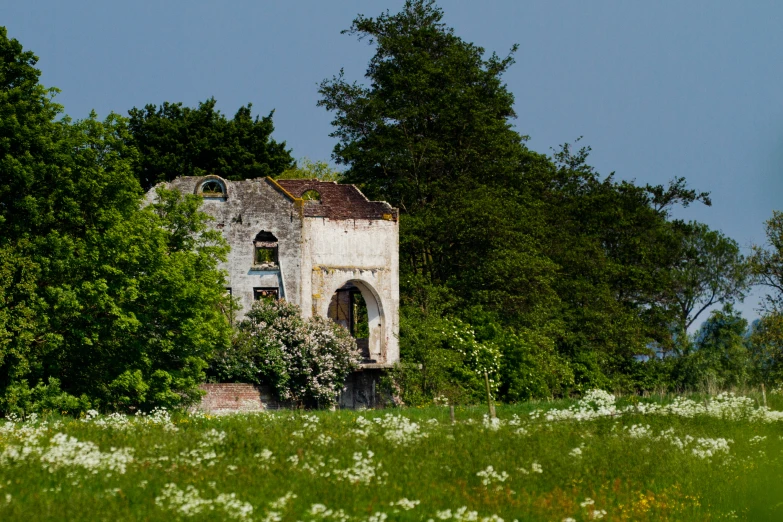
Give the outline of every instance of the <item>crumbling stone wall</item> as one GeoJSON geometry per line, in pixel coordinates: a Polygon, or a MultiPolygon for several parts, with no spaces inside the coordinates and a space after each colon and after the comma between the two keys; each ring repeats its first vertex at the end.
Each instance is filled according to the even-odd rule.
{"type": "MultiPolygon", "coordinates": [[[[215,176],[181,177],[163,185],[186,194],[197,194],[206,181],[217,182],[225,188],[224,193],[204,197],[202,209],[214,218],[213,226],[221,232],[231,247],[228,261],[221,267],[228,272],[228,286],[241,305],[237,320],[253,305],[254,289],[277,289],[279,296],[300,306],[304,316],[317,315],[328,316],[329,303],[336,290],[349,282],[360,289],[372,318],[368,343],[369,361],[390,365],[398,361],[399,302],[398,211],[386,203],[369,201],[355,186],[315,180],[282,180],[277,182],[269,178],[231,182],[215,176]],[[257,266],[254,261],[256,237],[262,230],[277,237],[278,258],[277,267],[257,266]],[[306,191],[319,192],[320,201],[305,201],[300,198],[306,191]]],[[[147,194],[147,203],[154,201],[154,189],[147,194]]]]}
{"type": "MultiPolygon", "coordinates": [[[[352,390],[341,403],[363,406],[374,405],[373,386],[377,387],[377,377],[369,378],[382,368],[391,366],[399,360],[398,334],[399,330],[399,212],[386,203],[369,201],[355,186],[315,180],[273,180],[269,178],[229,182],[217,176],[200,177],[182,177],[160,185],[188,194],[200,194],[203,198],[202,210],[213,217],[213,226],[222,233],[231,248],[227,262],[220,267],[228,273],[227,286],[241,307],[234,320],[241,320],[261,290],[273,290],[280,297],[300,306],[304,316],[318,315],[327,317],[332,296],[347,284],[360,290],[367,307],[369,338],[361,341],[366,360],[365,373],[346,383],[352,390]],[[255,263],[256,237],[262,230],[277,238],[277,263],[255,263]],[[318,192],[319,200],[305,200],[301,197],[308,191],[318,192]],[[210,193],[201,190],[209,182],[210,193]]],[[[219,388],[214,388],[219,404],[233,404],[219,388]]],[[[154,188],[145,196],[146,204],[152,203],[156,197],[154,188]]],[[[263,246],[272,244],[264,234],[263,246]]],[[[205,403],[212,410],[218,406],[205,403]]],[[[210,387],[208,397],[214,393],[210,387]]]]}
{"type": "MultiPolygon", "coordinates": [[[[246,311],[251,307],[254,299],[254,288],[278,288],[280,297],[299,304],[301,296],[302,245],[303,241],[302,232],[303,226],[301,203],[286,195],[285,191],[264,179],[258,179],[232,182],[218,178],[226,187],[226,197],[205,197],[201,209],[213,217],[213,226],[221,232],[231,248],[227,262],[220,267],[228,272],[227,286],[231,289],[232,296],[240,300],[241,308],[236,319],[241,319],[246,311]],[[255,250],[254,239],[261,230],[273,233],[278,241],[279,267],[260,269],[254,263],[255,250]]],[[[165,185],[171,189],[176,189],[185,194],[197,193],[198,188],[206,178],[194,177],[180,177],[165,185]]],[[[151,202],[154,198],[154,189],[147,196],[151,202]]]]}

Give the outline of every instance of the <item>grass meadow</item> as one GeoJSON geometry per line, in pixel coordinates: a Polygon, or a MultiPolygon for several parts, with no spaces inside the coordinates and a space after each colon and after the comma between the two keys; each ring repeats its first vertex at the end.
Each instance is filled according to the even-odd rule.
{"type": "Polygon", "coordinates": [[[581,400],[497,406],[497,421],[487,418],[483,407],[456,408],[454,424],[446,407],[359,411],[286,411],[213,417],[201,414],[177,415],[162,411],[136,417],[89,415],[84,418],[53,417],[9,420],[0,424],[0,520],[166,520],[346,521],[447,520],[465,521],[706,520],[783,520],[783,396],[769,395],[769,409],[758,405],[762,398],[729,395],[682,398],[619,398],[593,391],[581,400]]]}

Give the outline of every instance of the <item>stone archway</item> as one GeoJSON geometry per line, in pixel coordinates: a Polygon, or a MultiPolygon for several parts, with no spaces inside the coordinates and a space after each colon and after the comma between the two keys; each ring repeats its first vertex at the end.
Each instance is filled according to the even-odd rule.
{"type": "Polygon", "coordinates": [[[386,353],[385,338],[385,316],[382,304],[379,296],[369,283],[356,279],[351,279],[335,289],[331,296],[325,316],[347,328],[356,340],[364,363],[384,363],[386,353]]]}

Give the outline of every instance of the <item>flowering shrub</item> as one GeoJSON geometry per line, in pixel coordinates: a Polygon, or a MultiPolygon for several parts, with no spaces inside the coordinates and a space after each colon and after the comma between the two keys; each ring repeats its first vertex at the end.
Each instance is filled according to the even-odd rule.
{"type": "Polygon", "coordinates": [[[358,366],[359,358],[355,341],[344,328],[323,317],[302,318],[299,307],[286,301],[258,300],[239,326],[239,340],[236,344],[237,357],[225,357],[216,364],[216,374],[243,378],[242,380],[270,385],[281,399],[308,406],[334,404],[348,374],[358,366]]]}
{"type": "Polygon", "coordinates": [[[406,362],[396,369],[394,376],[401,388],[403,401],[407,404],[432,403],[436,397],[439,404],[480,402],[486,400],[484,372],[488,373],[491,390],[496,395],[500,382],[501,351],[495,343],[479,341],[472,326],[457,318],[434,315],[423,316],[409,308],[401,309],[400,343],[401,359],[406,362]]]}

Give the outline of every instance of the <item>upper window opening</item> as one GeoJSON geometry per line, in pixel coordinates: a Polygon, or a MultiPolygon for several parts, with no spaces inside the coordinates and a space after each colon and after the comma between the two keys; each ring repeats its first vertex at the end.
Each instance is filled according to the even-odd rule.
{"type": "Polygon", "coordinates": [[[321,196],[319,192],[315,190],[306,190],[302,195],[302,199],[306,201],[321,201],[321,196]]]}
{"type": "Polygon", "coordinates": [[[255,238],[255,242],[276,242],[279,240],[270,232],[265,231],[261,230],[255,238]]]}
{"type": "Polygon", "coordinates": [[[214,179],[208,179],[202,183],[199,191],[202,196],[207,197],[225,197],[226,194],[225,187],[221,181],[214,179]]]}
{"type": "Polygon", "coordinates": [[[278,240],[272,233],[265,231],[261,231],[256,235],[254,242],[254,257],[253,264],[258,267],[273,268],[278,266],[278,240]]]}

